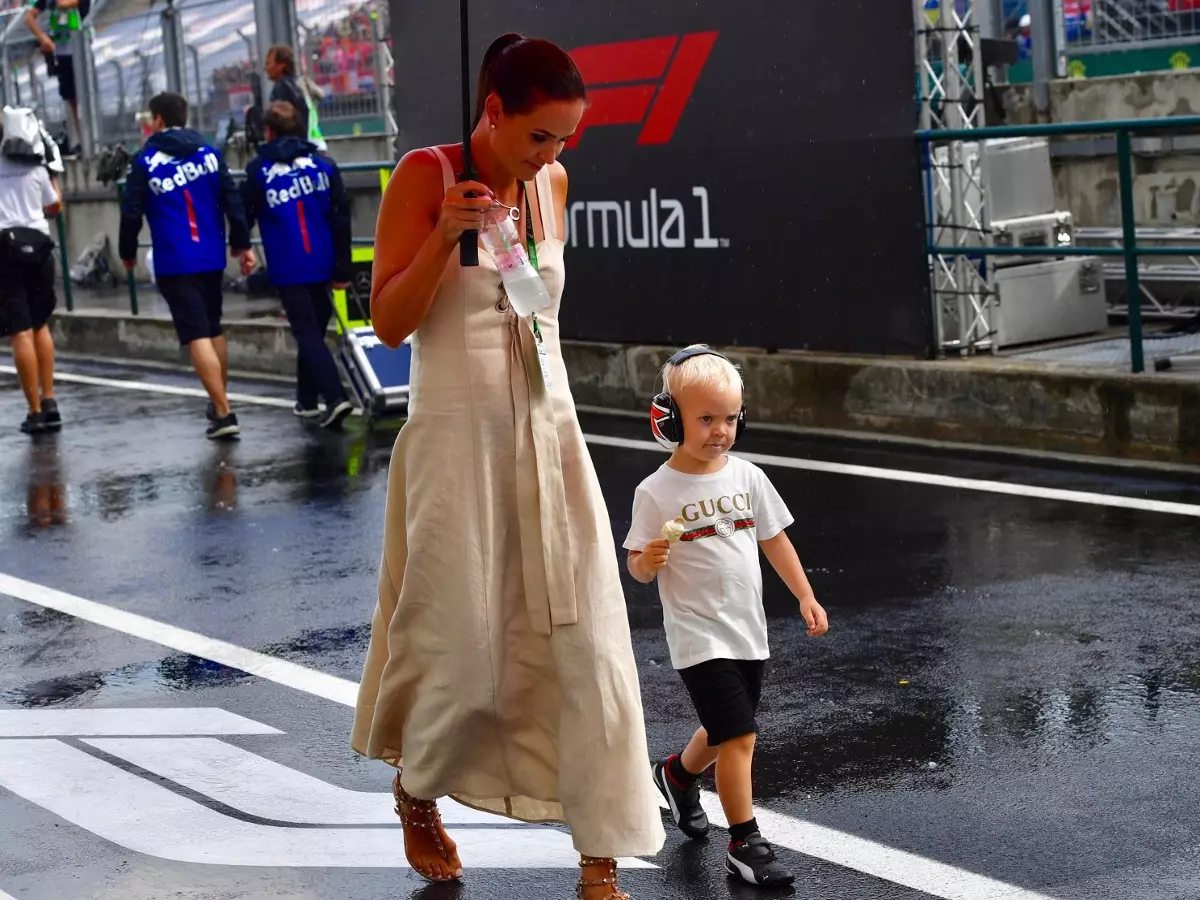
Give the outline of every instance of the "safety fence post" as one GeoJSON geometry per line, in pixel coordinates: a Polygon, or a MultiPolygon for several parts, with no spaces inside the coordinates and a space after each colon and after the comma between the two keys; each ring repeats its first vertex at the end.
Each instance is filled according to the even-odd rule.
{"type": "Polygon", "coordinates": [[[1141,309],[1141,295],[1139,278],[1133,191],[1132,152],[1130,130],[1122,128],[1117,131],[1117,157],[1124,254],[1132,372],[1136,374],[1144,371],[1144,356],[1141,309]]]}
{"type": "Polygon", "coordinates": [[[72,288],[70,275],[69,260],[65,222],[65,212],[61,210],[56,219],[61,263],[64,285],[65,304],[68,312],[72,312],[74,309],[72,288]]]}

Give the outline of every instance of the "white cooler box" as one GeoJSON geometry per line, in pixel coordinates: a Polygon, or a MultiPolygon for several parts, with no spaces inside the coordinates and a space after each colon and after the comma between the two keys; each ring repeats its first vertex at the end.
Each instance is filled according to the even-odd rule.
{"type": "MultiPolygon", "coordinates": [[[[1075,246],[1073,215],[1068,211],[1056,211],[1051,213],[995,221],[991,223],[993,245],[997,247],[1065,248],[1075,246]]],[[[1047,262],[1057,258],[1045,256],[999,255],[994,257],[994,265],[996,269],[1026,264],[1047,262]]]]}
{"type": "Polygon", "coordinates": [[[1108,328],[1108,313],[1101,257],[1070,257],[1065,259],[995,270],[994,276],[999,305],[993,309],[994,340],[998,349],[1008,346],[1056,340],[1102,332],[1108,328]]]}

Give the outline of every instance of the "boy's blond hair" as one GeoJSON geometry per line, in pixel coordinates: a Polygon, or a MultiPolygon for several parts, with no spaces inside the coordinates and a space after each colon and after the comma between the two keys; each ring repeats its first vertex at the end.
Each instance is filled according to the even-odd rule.
{"type": "MultiPolygon", "coordinates": [[[[736,388],[742,391],[744,387],[739,368],[722,356],[710,352],[688,358],[678,365],[665,364],[661,372],[661,376],[665,392],[673,396],[686,388],[695,386],[710,389],[726,390],[736,388]]],[[[711,350],[706,344],[694,344],[684,349],[689,350],[711,350]]]]}

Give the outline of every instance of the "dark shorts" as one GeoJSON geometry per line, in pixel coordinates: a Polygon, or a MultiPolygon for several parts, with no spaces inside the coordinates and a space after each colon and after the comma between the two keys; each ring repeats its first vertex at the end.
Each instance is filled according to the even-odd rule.
{"type": "Polygon", "coordinates": [[[55,63],[59,95],[64,101],[71,102],[76,101],[76,88],[73,64],[73,56],[55,56],[55,63]]]}
{"type": "Polygon", "coordinates": [[[55,280],[55,266],[52,254],[42,264],[30,265],[0,264],[0,333],[7,336],[29,330],[38,330],[47,324],[56,307],[55,280]]]}
{"type": "Polygon", "coordinates": [[[731,739],[758,732],[758,725],[755,717],[760,700],[765,660],[742,660],[714,659],[678,671],[707,734],[709,746],[716,746],[731,739]]]}
{"type": "Polygon", "coordinates": [[[163,275],[156,278],[157,286],[170,311],[180,343],[185,347],[194,340],[219,337],[222,333],[221,321],[223,302],[224,269],[208,272],[177,275],[163,275]]]}

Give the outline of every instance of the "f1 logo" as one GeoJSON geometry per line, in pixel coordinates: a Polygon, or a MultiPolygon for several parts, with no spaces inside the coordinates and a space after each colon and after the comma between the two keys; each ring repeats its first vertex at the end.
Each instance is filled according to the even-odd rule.
{"type": "Polygon", "coordinates": [[[717,30],[581,47],[570,52],[589,90],[589,106],[569,146],[576,146],[589,126],[643,124],[637,143],[641,145],[669,143],[718,35],[717,30]]]}

